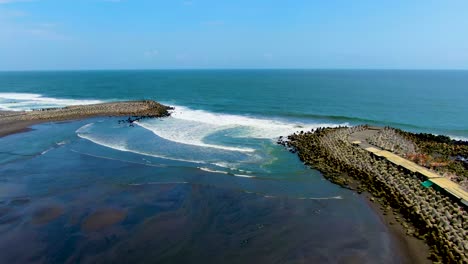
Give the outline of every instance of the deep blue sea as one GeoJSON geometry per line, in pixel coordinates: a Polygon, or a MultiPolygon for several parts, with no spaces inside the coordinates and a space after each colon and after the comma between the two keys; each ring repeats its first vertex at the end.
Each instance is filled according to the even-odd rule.
{"type": "Polygon", "coordinates": [[[306,168],[295,155],[275,144],[277,137],[317,127],[361,124],[388,125],[414,131],[449,135],[457,139],[468,139],[468,71],[327,70],[162,70],[148,71],[0,72],[0,110],[20,110],[135,99],[151,99],[175,107],[171,117],[139,121],[134,127],[118,122],[119,118],[106,117],[36,125],[31,131],[0,138],[0,263],[318,263],[400,263],[409,261],[382,220],[363,197],[326,181],[317,171],[306,168]]]}

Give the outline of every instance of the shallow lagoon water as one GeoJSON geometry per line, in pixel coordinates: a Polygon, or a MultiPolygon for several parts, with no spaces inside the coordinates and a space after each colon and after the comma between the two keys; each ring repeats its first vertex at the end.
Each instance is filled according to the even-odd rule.
{"type": "MultiPolygon", "coordinates": [[[[175,263],[199,262],[210,263],[250,263],[255,262],[286,263],[335,262],[374,263],[378,261],[398,263],[402,260],[387,229],[378,216],[360,196],[325,181],[318,172],[305,168],[296,157],[278,146],[272,145],[280,163],[287,161],[288,168],[274,173],[258,170],[253,178],[239,177],[232,173],[215,173],[200,169],[197,163],[186,162],[121,151],[101,146],[79,137],[75,131],[84,125],[94,122],[108,122],[118,124],[117,119],[105,118],[58,124],[44,124],[36,126],[34,131],[1,138],[0,143],[9,154],[2,154],[0,170],[1,179],[0,202],[0,263],[22,263],[26,262],[45,263],[101,262],[117,263],[140,262],[175,263]],[[60,133],[55,136],[51,132],[58,129],[60,133]],[[31,145],[31,141],[44,144],[31,145]],[[21,150],[29,145],[27,152],[21,150]]],[[[125,133],[147,132],[139,127],[118,126],[125,133]]]]}

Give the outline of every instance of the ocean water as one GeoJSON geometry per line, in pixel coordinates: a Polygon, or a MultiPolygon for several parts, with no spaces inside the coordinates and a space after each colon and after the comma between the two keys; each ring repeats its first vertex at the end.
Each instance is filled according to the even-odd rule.
{"type": "Polygon", "coordinates": [[[0,72],[0,110],[12,111],[133,99],[151,99],[176,107],[170,118],[143,120],[132,126],[118,123],[119,118],[101,118],[36,125],[33,131],[0,138],[0,263],[128,262],[191,263],[402,263],[408,259],[378,215],[361,196],[327,182],[317,171],[306,168],[295,156],[274,143],[278,137],[317,127],[361,124],[388,125],[414,131],[449,135],[457,139],[468,139],[468,71],[242,70],[166,71],[0,72]]]}

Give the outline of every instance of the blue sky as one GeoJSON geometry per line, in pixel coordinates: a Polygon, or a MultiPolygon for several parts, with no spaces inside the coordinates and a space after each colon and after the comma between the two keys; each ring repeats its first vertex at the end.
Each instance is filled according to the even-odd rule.
{"type": "Polygon", "coordinates": [[[422,1],[416,0],[372,1],[359,0],[351,1],[338,0],[320,1],[306,0],[302,1],[248,0],[227,1],[169,0],[0,0],[0,70],[96,69],[238,68],[387,68],[420,69],[468,69],[468,0],[422,1]]]}

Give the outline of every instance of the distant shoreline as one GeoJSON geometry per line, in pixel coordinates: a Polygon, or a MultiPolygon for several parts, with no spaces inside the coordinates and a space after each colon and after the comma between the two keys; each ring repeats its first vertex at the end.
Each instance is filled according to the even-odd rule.
{"type": "Polygon", "coordinates": [[[0,73],[19,73],[64,72],[112,72],[127,71],[131,72],[144,71],[402,71],[431,71],[433,72],[438,71],[442,72],[453,71],[463,72],[468,71],[466,68],[286,68],[276,68],[260,67],[258,68],[122,68],[108,69],[104,68],[86,69],[22,69],[0,70],[0,73]]]}
{"type": "Polygon", "coordinates": [[[0,137],[22,132],[30,131],[30,126],[41,123],[50,122],[77,120],[87,118],[102,116],[131,116],[137,118],[144,118],[165,117],[170,115],[169,111],[171,107],[163,105],[151,100],[143,100],[139,101],[128,101],[105,103],[87,105],[71,106],[60,108],[56,108],[42,109],[30,111],[0,111],[0,137]]]}

